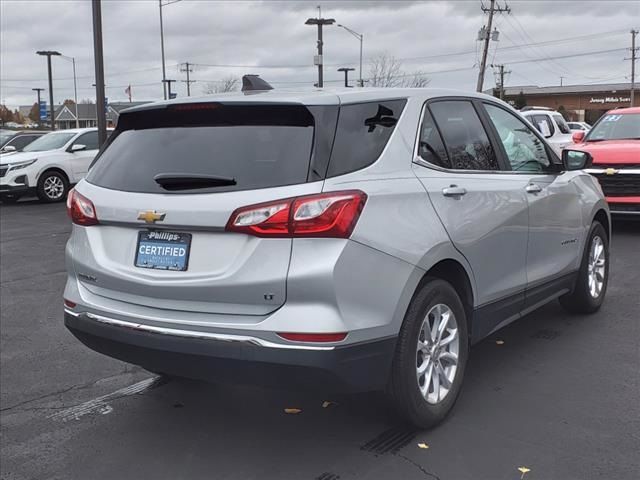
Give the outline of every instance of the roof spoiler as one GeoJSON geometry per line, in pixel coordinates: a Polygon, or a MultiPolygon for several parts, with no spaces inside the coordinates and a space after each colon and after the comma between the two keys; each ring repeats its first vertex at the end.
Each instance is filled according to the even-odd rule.
{"type": "Polygon", "coordinates": [[[254,91],[259,91],[272,90],[273,88],[269,83],[259,77],[259,75],[251,74],[242,76],[242,85],[241,92],[254,91]]]}

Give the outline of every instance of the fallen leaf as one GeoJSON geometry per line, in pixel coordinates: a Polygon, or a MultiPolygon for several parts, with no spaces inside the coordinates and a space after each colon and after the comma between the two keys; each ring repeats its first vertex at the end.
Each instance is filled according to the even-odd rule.
{"type": "Polygon", "coordinates": [[[495,343],[498,345],[503,345],[505,342],[502,340],[497,340],[495,343]]]}
{"type": "Polygon", "coordinates": [[[419,443],[418,446],[419,448],[424,449],[428,449],[429,447],[430,446],[425,443],[419,443]]]}
{"type": "Polygon", "coordinates": [[[521,478],[521,480],[523,479],[525,474],[531,471],[529,468],[525,467],[519,467],[518,470],[519,471],[522,473],[521,478]]]}
{"type": "Polygon", "coordinates": [[[298,414],[302,412],[302,410],[297,408],[285,408],[284,411],[287,414],[298,414]]]}
{"type": "Polygon", "coordinates": [[[332,401],[324,401],[322,405],[322,408],[326,408],[330,407],[337,406],[337,403],[332,401]]]}

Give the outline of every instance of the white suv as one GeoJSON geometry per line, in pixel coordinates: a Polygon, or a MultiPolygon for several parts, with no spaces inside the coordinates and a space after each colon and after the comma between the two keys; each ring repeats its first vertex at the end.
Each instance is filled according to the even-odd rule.
{"type": "Polygon", "coordinates": [[[573,143],[571,130],[560,113],[549,108],[543,107],[525,107],[520,112],[545,138],[559,156],[562,154],[562,150],[573,143]]]}
{"type": "Polygon", "coordinates": [[[13,203],[27,193],[35,193],[43,202],[55,202],[64,200],[71,185],[77,183],[86,175],[88,168],[98,151],[98,136],[96,128],[85,128],[52,132],[41,137],[25,147],[23,151],[0,159],[0,200],[4,203],[13,203]]]}

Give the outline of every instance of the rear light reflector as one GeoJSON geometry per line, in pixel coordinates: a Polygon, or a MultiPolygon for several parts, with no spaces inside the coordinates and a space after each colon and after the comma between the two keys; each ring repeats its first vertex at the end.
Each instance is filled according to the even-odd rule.
{"type": "Polygon", "coordinates": [[[261,237],[278,237],[282,238],[311,237],[349,238],[354,229],[367,198],[364,192],[356,190],[331,192],[278,200],[271,202],[252,205],[235,210],[227,223],[226,230],[261,237]]]}
{"type": "Polygon", "coordinates": [[[64,305],[69,308],[74,308],[78,305],[76,303],[66,299],[64,299],[64,305]]]}
{"type": "Polygon", "coordinates": [[[345,339],[347,335],[347,332],[343,332],[339,333],[277,333],[277,335],[287,340],[301,342],[313,342],[320,343],[335,342],[339,342],[345,339]]]}
{"type": "Polygon", "coordinates": [[[90,200],[79,193],[74,188],[68,193],[67,204],[67,211],[69,216],[74,224],[85,226],[97,225],[99,223],[95,207],[90,200]]]}

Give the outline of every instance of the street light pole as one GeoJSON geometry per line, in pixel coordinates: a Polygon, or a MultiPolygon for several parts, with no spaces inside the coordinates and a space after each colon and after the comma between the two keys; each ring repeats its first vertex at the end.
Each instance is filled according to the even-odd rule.
{"type": "Polygon", "coordinates": [[[42,88],[32,88],[32,90],[37,92],[37,97],[38,111],[40,111],[41,96],[40,92],[46,90],[42,88]]]}
{"type": "Polygon", "coordinates": [[[54,116],[53,94],[52,79],[52,73],[51,56],[60,56],[61,54],[56,51],[37,51],[36,54],[47,57],[48,75],[49,90],[50,110],[50,129],[55,131],[54,116]]]}
{"type": "Polygon", "coordinates": [[[359,79],[358,83],[360,87],[363,87],[364,85],[362,74],[363,52],[363,35],[341,24],[336,25],[342,28],[358,39],[360,43],[359,62],[359,79]]]}
{"type": "Polygon", "coordinates": [[[317,46],[318,56],[316,63],[318,67],[318,88],[323,88],[323,25],[331,25],[335,23],[335,19],[313,18],[308,18],[305,23],[307,25],[317,25],[317,46]]]}
{"type": "Polygon", "coordinates": [[[98,130],[98,142],[100,148],[106,140],[106,116],[105,93],[102,32],[101,11],[101,0],[92,0],[93,28],[94,45],[96,98],[96,111],[98,130]]]}
{"type": "Polygon", "coordinates": [[[164,100],[167,100],[168,96],[167,95],[166,70],[165,57],[164,42],[163,23],[163,19],[162,8],[176,2],[181,0],[158,0],[159,7],[160,25],[161,46],[162,66],[162,79],[164,95],[164,100]]]}
{"type": "Polygon", "coordinates": [[[76,128],[79,128],[78,108],[77,89],[77,79],[76,74],[75,57],[70,57],[63,55],[61,55],[61,57],[72,62],[73,66],[74,88],[75,115],[76,119],[75,124],[76,122],[76,128]]]}

